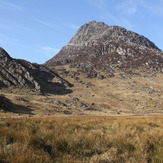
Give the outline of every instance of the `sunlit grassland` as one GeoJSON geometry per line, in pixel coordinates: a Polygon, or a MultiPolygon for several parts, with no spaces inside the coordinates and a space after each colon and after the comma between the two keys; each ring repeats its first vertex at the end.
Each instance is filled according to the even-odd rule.
{"type": "Polygon", "coordinates": [[[102,163],[107,162],[112,163],[116,162],[125,163],[136,163],[134,162],[143,163],[163,163],[163,116],[135,117],[128,117],[130,116],[123,117],[119,116],[115,117],[88,117],[71,117],[67,118],[63,117],[49,118],[5,119],[1,119],[0,124],[0,162],[72,162],[90,162],[92,163],[97,162],[102,163]]]}

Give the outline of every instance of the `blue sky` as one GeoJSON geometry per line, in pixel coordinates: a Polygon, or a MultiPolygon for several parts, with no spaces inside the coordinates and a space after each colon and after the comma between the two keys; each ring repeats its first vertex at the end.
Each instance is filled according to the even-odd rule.
{"type": "Polygon", "coordinates": [[[159,48],[163,50],[163,0],[90,0],[0,0],[0,47],[2,47],[14,58],[26,59],[31,62],[43,63],[54,56],[61,48],[67,44],[77,31],[80,26],[90,21],[94,20],[104,22],[109,25],[117,25],[145,36],[155,43],[159,48]]]}

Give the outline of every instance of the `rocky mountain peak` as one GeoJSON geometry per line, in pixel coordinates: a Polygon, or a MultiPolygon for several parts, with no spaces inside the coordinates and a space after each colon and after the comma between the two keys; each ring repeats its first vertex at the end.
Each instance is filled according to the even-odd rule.
{"type": "Polygon", "coordinates": [[[79,29],[75,35],[70,41],[68,44],[68,46],[92,46],[92,44],[96,44],[97,42],[104,41],[113,41],[117,43],[121,43],[124,42],[130,44],[135,44],[141,46],[143,46],[156,49],[159,50],[159,49],[155,44],[145,37],[133,32],[121,27],[117,26],[109,26],[102,22],[91,21],[91,22],[85,24],[79,29]]]}
{"type": "Polygon", "coordinates": [[[144,72],[148,70],[153,73],[156,72],[163,72],[163,54],[157,46],[147,38],[134,32],[128,30],[124,28],[117,26],[109,26],[101,22],[92,21],[87,23],[80,27],[80,28],[75,35],[65,47],[63,47],[59,53],[51,59],[44,64],[49,67],[53,67],[57,65],[64,65],[68,64],[72,67],[76,68],[81,71],[88,72],[93,72],[93,76],[97,76],[96,71],[101,71],[107,74],[112,74],[117,71],[130,72],[142,71],[144,72]]]}
{"type": "Polygon", "coordinates": [[[106,30],[109,26],[108,26],[101,22],[92,21],[88,23],[87,23],[80,27],[76,34],[71,40],[68,44],[69,45],[81,46],[86,45],[90,42],[98,39],[104,34],[106,30]]]}

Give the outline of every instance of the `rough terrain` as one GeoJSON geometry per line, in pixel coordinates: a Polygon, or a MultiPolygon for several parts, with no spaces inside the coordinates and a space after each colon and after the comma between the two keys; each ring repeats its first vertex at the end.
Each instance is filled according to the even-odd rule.
{"type": "Polygon", "coordinates": [[[0,48],[0,88],[7,88],[7,92],[9,90],[12,92],[15,88],[19,88],[19,92],[21,89],[21,93],[23,91],[33,94],[47,93],[49,92],[59,94],[57,93],[62,93],[62,89],[65,89],[66,92],[66,86],[71,86],[71,84],[60,77],[53,71],[42,65],[31,63],[27,61],[23,60],[14,59],[11,57],[9,55],[4,49],[0,48]],[[61,88],[60,89],[60,90],[57,89],[61,88]]]}
{"type": "MultiPolygon", "coordinates": [[[[163,112],[163,57],[163,53],[155,44],[145,37],[117,26],[109,26],[100,22],[93,21],[84,25],[79,29],[74,37],[70,41],[67,46],[63,47],[59,53],[43,65],[35,64],[26,61],[11,58],[4,49],[0,48],[0,85],[2,97],[4,97],[10,101],[9,105],[10,109],[5,109],[1,107],[1,115],[5,116],[10,115],[15,116],[66,116],[89,115],[145,115],[162,114],[163,112]],[[3,113],[7,111],[9,113],[3,113]]],[[[8,106],[8,101],[1,99],[3,106],[8,106]]]]}

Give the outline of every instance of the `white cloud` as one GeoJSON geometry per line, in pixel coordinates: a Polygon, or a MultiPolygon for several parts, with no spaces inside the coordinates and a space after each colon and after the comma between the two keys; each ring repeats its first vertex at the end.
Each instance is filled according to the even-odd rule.
{"type": "Polygon", "coordinates": [[[2,23],[4,24],[0,24],[0,30],[3,31],[1,30],[6,31],[13,32],[14,33],[18,31],[22,31],[29,32],[33,31],[31,27],[30,29],[29,27],[18,24],[11,25],[13,24],[11,23],[2,23]]]}
{"type": "Polygon", "coordinates": [[[148,3],[150,4],[146,3],[142,6],[150,12],[156,15],[163,17],[163,12],[162,5],[163,7],[163,2],[159,2],[158,0],[158,3],[154,3],[152,4],[148,3]]]}
{"type": "Polygon", "coordinates": [[[2,23],[4,24],[0,24],[0,28],[2,32],[2,30],[13,32],[16,31],[13,29],[13,25],[12,27],[11,25],[7,23],[8,24],[2,23]]]}
{"type": "Polygon", "coordinates": [[[53,48],[49,46],[41,46],[40,49],[43,53],[49,57],[51,57],[58,53],[58,52],[61,50],[57,48],[53,48]]]}
{"type": "Polygon", "coordinates": [[[52,28],[54,28],[54,26],[52,24],[42,20],[38,19],[33,19],[34,21],[45,26],[52,28]]]}
{"type": "Polygon", "coordinates": [[[64,24],[65,26],[74,30],[77,30],[81,27],[75,24],[64,24]]]}
{"type": "Polygon", "coordinates": [[[103,0],[88,0],[91,4],[95,6],[99,9],[103,9],[105,6],[105,1],[103,0]]]}
{"type": "Polygon", "coordinates": [[[118,24],[119,23],[119,19],[114,15],[108,12],[99,17],[101,19],[104,21],[106,21],[110,23],[111,22],[115,23],[113,24],[118,24]]]}
{"type": "Polygon", "coordinates": [[[142,5],[143,1],[144,0],[126,0],[122,1],[118,6],[117,9],[123,13],[125,14],[132,15],[136,13],[138,9],[138,7],[142,5]]]}
{"type": "Polygon", "coordinates": [[[13,38],[1,33],[0,36],[0,44],[3,45],[11,43],[15,42],[14,43],[19,42],[20,41],[16,38],[13,38]]]}
{"type": "Polygon", "coordinates": [[[154,14],[158,16],[163,17],[163,12],[162,5],[163,7],[163,2],[162,0],[158,0],[153,3],[152,1],[138,0],[123,0],[122,2],[117,5],[117,10],[124,14],[132,15],[136,13],[140,8],[141,6],[141,13],[143,13],[143,15],[147,14],[148,11],[148,16],[150,13],[150,15],[154,14]],[[142,12],[142,10],[144,11],[146,12],[142,12]]]}
{"type": "Polygon", "coordinates": [[[132,29],[133,27],[133,26],[130,21],[126,18],[124,17],[120,17],[120,21],[121,25],[128,29],[132,29]]]}
{"type": "Polygon", "coordinates": [[[128,18],[127,20],[127,17],[120,15],[121,16],[116,16],[110,13],[105,13],[105,15],[101,16],[100,19],[102,19],[107,22],[108,22],[113,25],[116,25],[124,27],[128,29],[131,29],[133,26],[129,20],[128,18]]]}
{"type": "Polygon", "coordinates": [[[58,30],[60,30],[58,27],[53,24],[43,20],[37,19],[33,19],[34,21],[47,27],[52,28],[58,30]]]}
{"type": "Polygon", "coordinates": [[[2,5],[16,10],[21,11],[24,9],[19,5],[9,2],[4,1],[0,1],[0,5],[1,3],[2,5]]]}

